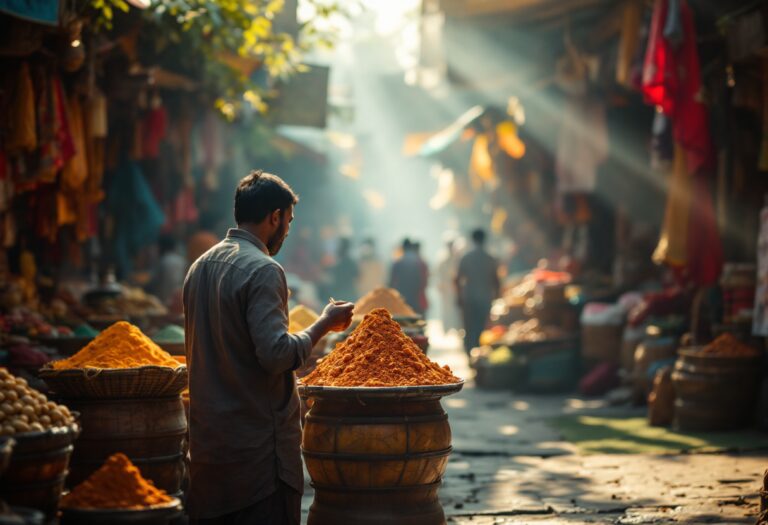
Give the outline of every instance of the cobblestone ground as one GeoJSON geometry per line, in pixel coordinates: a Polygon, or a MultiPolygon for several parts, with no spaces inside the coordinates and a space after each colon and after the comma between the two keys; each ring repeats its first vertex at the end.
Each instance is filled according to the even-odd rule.
{"type": "MultiPolygon", "coordinates": [[[[603,414],[618,410],[627,415],[641,415],[643,410],[605,408],[601,401],[588,401],[570,396],[517,396],[509,392],[489,392],[476,389],[469,381],[462,393],[443,399],[451,423],[454,449],[440,494],[448,523],[480,525],[522,524],[549,525],[592,523],[636,524],[657,523],[755,523],[759,505],[758,493],[764,472],[768,467],[768,435],[765,451],[745,453],[654,455],[581,455],[573,445],[564,441],[546,422],[554,416],[571,413],[603,414]]],[[[453,368],[461,377],[472,377],[456,339],[433,336],[430,357],[453,368]]],[[[305,520],[312,500],[312,492],[307,479],[307,493],[303,501],[303,512],[305,520]]]]}

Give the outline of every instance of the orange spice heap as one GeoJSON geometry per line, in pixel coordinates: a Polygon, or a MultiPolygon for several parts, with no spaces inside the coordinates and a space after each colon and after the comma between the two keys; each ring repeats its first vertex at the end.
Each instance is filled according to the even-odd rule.
{"type": "Polygon", "coordinates": [[[156,488],[152,482],[143,478],[138,468],[123,453],[116,453],[109,457],[104,464],[87,479],[77,486],[68,494],[61,499],[61,508],[86,509],[128,509],[141,508],[171,502],[172,498],[164,491],[156,488]]]}
{"type": "Polygon", "coordinates": [[[379,287],[373,290],[361,298],[356,302],[353,314],[356,317],[361,317],[370,313],[377,308],[384,308],[389,311],[391,315],[403,317],[415,317],[418,315],[406,302],[400,293],[395,289],[379,287]]]}
{"type": "Polygon", "coordinates": [[[735,336],[729,333],[724,333],[702,349],[701,354],[706,355],[728,357],[755,357],[760,355],[759,351],[752,347],[739,341],[735,336]]]}
{"type": "Polygon", "coordinates": [[[110,369],[121,368],[131,368],[149,365],[167,366],[175,369],[180,365],[172,356],[163,350],[143,333],[139,328],[125,321],[119,321],[102,332],[86,346],[74,355],[66,359],[53,362],[51,366],[56,369],[106,368],[110,369]]]}
{"type": "Polygon", "coordinates": [[[405,335],[386,309],[380,308],[369,313],[346,340],[338,344],[328,356],[319,362],[317,368],[303,379],[303,383],[310,385],[341,386],[366,386],[364,387],[431,385],[456,383],[461,380],[454,376],[448,366],[441,367],[429,359],[410,338],[405,335]]]}

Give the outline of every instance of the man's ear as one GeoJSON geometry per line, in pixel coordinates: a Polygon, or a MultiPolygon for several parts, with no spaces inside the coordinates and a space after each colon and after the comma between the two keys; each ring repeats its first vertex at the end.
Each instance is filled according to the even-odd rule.
{"type": "Polygon", "coordinates": [[[276,226],[280,224],[282,211],[278,209],[272,212],[270,216],[270,221],[273,226],[276,226]]]}

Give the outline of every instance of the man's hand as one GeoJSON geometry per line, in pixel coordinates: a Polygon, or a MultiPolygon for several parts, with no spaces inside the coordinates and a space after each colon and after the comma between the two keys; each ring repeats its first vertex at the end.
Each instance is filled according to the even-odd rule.
{"type": "Polygon", "coordinates": [[[331,331],[340,332],[345,330],[351,325],[354,303],[342,301],[333,301],[326,306],[318,320],[306,330],[312,341],[312,345],[315,346],[321,338],[331,331]]]}
{"type": "Polygon", "coordinates": [[[341,332],[345,330],[351,325],[354,303],[342,301],[336,301],[326,305],[318,322],[322,322],[327,331],[341,332]]]}

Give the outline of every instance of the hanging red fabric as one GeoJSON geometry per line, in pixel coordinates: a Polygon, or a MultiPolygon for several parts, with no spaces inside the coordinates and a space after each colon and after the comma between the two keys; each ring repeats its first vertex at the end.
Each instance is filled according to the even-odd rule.
{"type": "MultiPolygon", "coordinates": [[[[656,0],[645,58],[642,88],[645,100],[669,117],[672,123],[674,140],[684,151],[687,172],[691,178],[691,191],[689,223],[694,227],[687,228],[685,243],[687,247],[687,256],[678,273],[686,280],[699,285],[708,285],[716,282],[722,267],[723,254],[714,212],[710,187],[715,163],[714,149],[710,135],[706,108],[702,102],[702,89],[693,14],[686,0],[656,0]]],[[[675,235],[673,231],[665,231],[663,236],[675,235]]]]}

